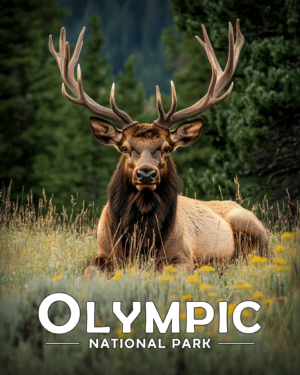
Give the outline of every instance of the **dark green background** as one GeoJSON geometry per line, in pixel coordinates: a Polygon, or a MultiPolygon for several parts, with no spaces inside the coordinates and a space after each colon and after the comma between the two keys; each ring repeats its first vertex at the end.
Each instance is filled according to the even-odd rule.
{"type": "Polygon", "coordinates": [[[55,60],[48,50],[48,35],[53,34],[54,46],[58,48],[59,31],[63,25],[67,30],[67,40],[74,44],[83,25],[88,26],[80,59],[85,91],[102,105],[109,106],[109,93],[112,82],[116,82],[116,104],[134,119],[143,122],[151,122],[158,117],[155,107],[155,85],[159,85],[163,94],[163,104],[167,112],[170,105],[170,78],[175,82],[179,109],[192,105],[206,92],[211,76],[211,70],[204,51],[193,36],[198,35],[202,38],[201,23],[205,24],[221,66],[225,67],[228,49],[228,20],[235,26],[235,20],[239,17],[245,42],[233,80],[235,84],[233,92],[227,100],[209,110],[203,115],[207,127],[193,146],[176,151],[174,158],[184,182],[184,193],[202,199],[221,199],[235,198],[236,186],[233,177],[238,176],[243,199],[259,199],[266,194],[269,199],[281,199],[287,196],[287,187],[293,200],[299,198],[299,149],[299,83],[300,69],[299,16],[300,4],[295,0],[254,3],[250,0],[210,1],[173,0],[167,1],[71,1],[13,0],[3,2],[0,24],[0,128],[0,179],[4,193],[12,180],[12,196],[14,200],[20,195],[32,192],[35,203],[42,196],[44,188],[48,197],[54,194],[54,203],[58,208],[71,206],[71,194],[80,206],[83,200],[87,206],[93,202],[101,208],[107,199],[106,188],[120,155],[114,148],[101,145],[93,138],[88,122],[89,111],[71,103],[61,95],[61,77],[55,60]]]}

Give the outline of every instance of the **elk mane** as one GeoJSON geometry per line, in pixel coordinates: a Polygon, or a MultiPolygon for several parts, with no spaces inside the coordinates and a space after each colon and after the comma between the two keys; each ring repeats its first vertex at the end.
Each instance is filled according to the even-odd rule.
{"type": "Polygon", "coordinates": [[[122,246],[127,252],[123,255],[127,257],[132,250],[140,252],[141,255],[157,254],[166,240],[174,222],[176,212],[178,192],[181,186],[182,182],[176,171],[176,167],[171,158],[168,159],[167,174],[162,179],[156,190],[153,192],[147,189],[139,191],[131,184],[130,180],[126,175],[124,158],[121,158],[111,180],[107,190],[109,199],[110,212],[109,222],[109,226],[111,233],[115,234],[114,239],[115,243],[121,239],[122,246]],[[134,242],[136,249],[132,248],[134,242]]]}

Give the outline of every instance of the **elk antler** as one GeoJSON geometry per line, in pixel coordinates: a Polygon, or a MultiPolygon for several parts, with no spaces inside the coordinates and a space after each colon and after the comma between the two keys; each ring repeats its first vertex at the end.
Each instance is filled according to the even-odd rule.
{"type": "Polygon", "coordinates": [[[230,95],[233,87],[233,82],[230,86],[226,93],[218,99],[218,96],[225,87],[231,78],[233,74],[239,58],[240,52],[244,42],[244,38],[240,31],[239,18],[236,22],[236,41],[234,44],[233,30],[232,25],[229,21],[229,54],[227,63],[224,71],[223,72],[218,62],[209,39],[204,24],[202,27],[205,43],[196,35],[196,38],[205,50],[212,68],[212,78],[206,95],[196,103],[190,107],[179,111],[175,113],[177,102],[175,88],[173,83],[171,80],[172,98],[172,103],[170,111],[165,115],[162,105],[159,87],[156,87],[157,103],[157,107],[159,114],[159,118],[153,122],[164,128],[169,129],[173,124],[182,120],[196,116],[204,112],[216,104],[222,101],[230,95]]]}
{"type": "Polygon", "coordinates": [[[52,35],[49,36],[49,49],[55,58],[58,64],[64,83],[62,84],[62,92],[64,96],[72,102],[83,106],[87,108],[96,115],[112,120],[121,125],[123,129],[130,126],[139,123],[131,119],[128,114],[122,111],[116,107],[114,96],[115,84],[113,83],[110,96],[110,103],[112,110],[102,106],[94,101],[84,92],[82,84],[80,64],[77,67],[77,81],[75,80],[74,73],[74,69],[79,57],[82,48],[85,29],[85,26],[81,32],[78,39],[73,56],[70,61],[69,43],[66,40],[66,35],[65,28],[63,27],[60,34],[59,52],[57,53],[54,48],[52,40],[52,35]],[[76,98],[70,96],[65,89],[64,82],[67,85],[67,86],[76,97],[76,98]]]}

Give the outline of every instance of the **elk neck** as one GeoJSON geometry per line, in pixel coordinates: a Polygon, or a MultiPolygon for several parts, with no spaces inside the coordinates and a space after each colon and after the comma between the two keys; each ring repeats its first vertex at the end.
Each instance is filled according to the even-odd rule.
{"type": "Polygon", "coordinates": [[[160,183],[153,192],[147,189],[139,191],[131,184],[130,179],[126,174],[124,158],[121,157],[107,190],[108,194],[109,212],[109,227],[115,242],[119,241],[121,236],[122,248],[126,250],[126,257],[132,251],[137,251],[143,256],[151,254],[156,255],[162,249],[162,245],[166,241],[174,223],[177,206],[178,192],[181,186],[182,182],[177,173],[175,165],[170,156],[168,163],[167,174],[162,178],[160,183]]]}

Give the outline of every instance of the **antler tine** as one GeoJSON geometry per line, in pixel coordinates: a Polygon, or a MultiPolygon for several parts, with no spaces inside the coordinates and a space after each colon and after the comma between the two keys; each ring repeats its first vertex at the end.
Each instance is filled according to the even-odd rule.
{"type": "MultiPolygon", "coordinates": [[[[126,123],[128,122],[128,117],[130,118],[127,113],[126,113],[118,108],[117,107],[115,103],[114,93],[115,91],[115,83],[112,84],[112,85],[110,97],[110,105],[113,111],[126,123]]],[[[129,125],[134,125],[138,123],[138,121],[132,121],[131,119],[131,124],[129,125]]]]}
{"type": "Polygon", "coordinates": [[[59,61],[58,54],[55,49],[53,44],[52,35],[49,35],[49,49],[52,54],[55,58],[59,66],[59,61]]]}
{"type": "Polygon", "coordinates": [[[239,57],[240,53],[244,43],[244,37],[241,33],[240,28],[240,21],[238,18],[236,21],[236,41],[234,47],[234,55],[235,67],[236,67],[239,57]]]}
{"type": "Polygon", "coordinates": [[[59,50],[59,54],[61,54],[62,55],[64,51],[64,47],[66,40],[66,32],[64,27],[62,27],[60,35],[59,50]]]}
{"type": "Polygon", "coordinates": [[[215,55],[214,51],[208,36],[206,29],[204,25],[202,25],[202,29],[204,37],[205,43],[202,41],[200,37],[196,35],[195,37],[205,50],[211,65],[215,65],[217,72],[221,72],[222,70],[215,55]]]}
{"type": "Polygon", "coordinates": [[[84,96],[84,93],[82,84],[81,73],[80,64],[78,64],[77,69],[77,79],[79,92],[78,96],[79,96],[78,98],[74,98],[69,95],[66,91],[65,88],[64,83],[62,83],[62,92],[64,96],[72,102],[78,104],[82,105],[88,108],[88,106],[84,96]]]}
{"type": "Polygon", "coordinates": [[[233,30],[231,22],[229,22],[229,49],[228,58],[224,72],[220,69],[220,73],[221,73],[218,84],[215,91],[217,92],[215,94],[217,97],[224,88],[228,82],[228,81],[232,76],[234,72],[235,67],[234,60],[234,43],[233,30]]]}
{"type": "Polygon", "coordinates": [[[173,82],[171,79],[171,83],[172,99],[171,107],[170,109],[166,116],[166,121],[170,121],[169,120],[174,113],[176,109],[177,105],[177,99],[175,87],[173,82]]]}
{"type": "Polygon", "coordinates": [[[156,104],[159,114],[159,119],[156,121],[160,122],[164,122],[165,120],[165,113],[162,104],[160,90],[158,84],[156,87],[156,104]]]}
{"type": "Polygon", "coordinates": [[[49,36],[49,49],[55,58],[59,67],[64,83],[62,84],[62,92],[65,97],[72,102],[81,105],[85,107],[97,115],[114,121],[121,125],[123,129],[137,123],[137,121],[133,121],[130,116],[116,107],[114,99],[114,85],[113,85],[110,103],[111,101],[112,110],[98,104],[85,93],[83,89],[82,82],[80,65],[78,63],[77,72],[77,81],[75,80],[74,73],[74,68],[78,61],[82,49],[84,33],[86,28],[84,27],[81,32],[77,41],[75,49],[72,57],[70,61],[69,43],[66,40],[66,33],[64,28],[61,28],[59,48],[59,52],[56,51],[53,45],[52,35],[49,36]],[[66,84],[76,98],[70,96],[66,91],[64,84],[66,84]]]}
{"type": "Polygon", "coordinates": [[[203,102],[207,102],[214,97],[214,93],[217,82],[217,78],[218,78],[217,74],[217,70],[215,66],[216,65],[212,65],[212,76],[211,81],[209,86],[208,91],[206,95],[203,99],[203,102]]]}
{"type": "Polygon", "coordinates": [[[70,68],[73,69],[78,61],[81,51],[83,44],[83,40],[86,28],[87,27],[83,27],[83,28],[80,34],[77,42],[76,45],[73,55],[70,62],[70,68]]]}
{"type": "Polygon", "coordinates": [[[204,25],[202,27],[204,38],[203,42],[197,35],[196,38],[205,50],[211,65],[212,71],[212,78],[206,95],[192,106],[188,108],[175,112],[174,105],[176,107],[174,96],[176,99],[175,88],[172,84],[172,105],[170,110],[167,115],[162,116],[160,112],[159,119],[153,122],[164,128],[170,128],[174,123],[199,115],[216,104],[221,102],[229,96],[233,88],[233,82],[230,86],[226,93],[220,97],[218,97],[221,92],[225,87],[231,78],[236,67],[242,46],[244,42],[244,38],[240,30],[239,19],[236,22],[236,42],[234,43],[233,29],[231,23],[229,23],[229,51],[227,63],[224,72],[221,68],[216,57],[204,25]],[[173,94],[173,88],[174,90],[174,95],[173,94]]]}
{"type": "Polygon", "coordinates": [[[169,111],[166,116],[162,105],[160,90],[159,91],[159,86],[156,86],[156,97],[157,107],[159,114],[159,118],[153,122],[155,123],[155,124],[164,128],[169,128],[168,123],[170,119],[174,113],[176,109],[177,104],[177,100],[175,88],[173,81],[171,81],[172,100],[171,107],[169,111]]]}

